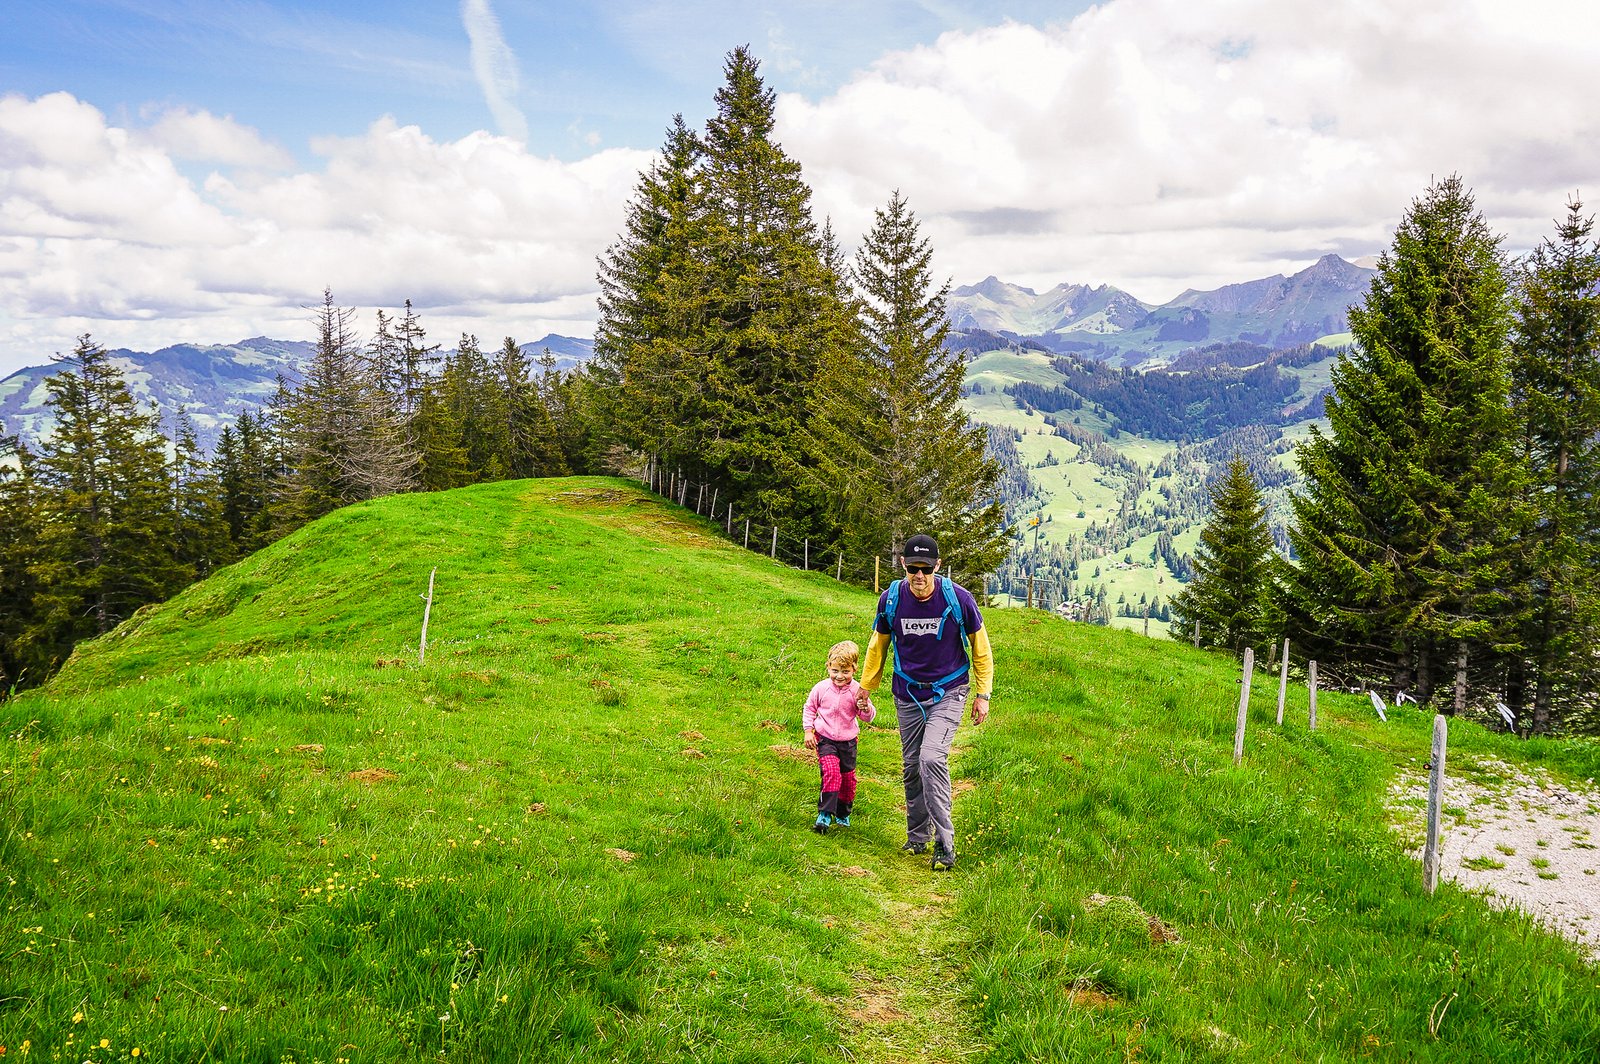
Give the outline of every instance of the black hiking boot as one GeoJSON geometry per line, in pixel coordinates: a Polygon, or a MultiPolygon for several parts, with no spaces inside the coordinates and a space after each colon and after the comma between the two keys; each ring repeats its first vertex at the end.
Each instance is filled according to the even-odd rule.
{"type": "Polygon", "coordinates": [[[954,868],[957,860],[956,856],[953,852],[946,849],[942,843],[935,842],[930,869],[934,871],[949,871],[954,868]]]}
{"type": "Polygon", "coordinates": [[[916,842],[908,840],[901,848],[901,852],[915,856],[923,855],[927,853],[928,846],[927,842],[916,842]]]}

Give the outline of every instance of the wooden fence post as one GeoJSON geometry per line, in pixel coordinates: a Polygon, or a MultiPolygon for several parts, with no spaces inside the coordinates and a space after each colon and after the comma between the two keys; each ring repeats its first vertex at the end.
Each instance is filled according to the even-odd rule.
{"type": "Polygon", "coordinates": [[[1028,577],[1027,590],[1026,607],[1030,608],[1033,606],[1034,590],[1034,578],[1031,572],[1028,577]]]}
{"type": "Polygon", "coordinates": [[[714,520],[717,501],[720,488],[714,488],[714,490],[710,509],[707,516],[712,520],[714,520]]]}
{"type": "Polygon", "coordinates": [[[1280,663],[1280,684],[1277,707],[1277,725],[1282,726],[1284,718],[1290,646],[1289,638],[1285,638],[1283,642],[1282,659],[1280,663]]]}
{"type": "Polygon", "coordinates": [[[731,529],[733,512],[731,502],[730,503],[726,515],[726,532],[731,538],[731,529]]]}
{"type": "Polygon", "coordinates": [[[424,663],[425,654],[427,643],[427,634],[434,588],[434,581],[437,571],[436,566],[430,573],[429,589],[425,597],[426,603],[419,644],[419,657],[418,661],[419,667],[424,663]]]}
{"type": "Polygon", "coordinates": [[[803,571],[809,571],[809,537],[803,537],[803,571]]]}
{"type": "Polygon", "coordinates": [[[1442,806],[1445,758],[1447,741],[1448,720],[1443,714],[1435,714],[1431,752],[1427,819],[1427,834],[1423,860],[1425,887],[1429,894],[1434,893],[1438,882],[1440,853],[1439,834],[1442,806]]]}
{"type": "Polygon", "coordinates": [[[1247,647],[1244,651],[1240,698],[1238,706],[1234,750],[1234,762],[1236,766],[1241,763],[1243,751],[1250,691],[1254,664],[1254,650],[1247,647]]]}
{"type": "Polygon", "coordinates": [[[776,550],[778,534],[778,528],[775,523],[772,532],[772,537],[770,554],[772,559],[776,561],[776,550]]]}
{"type": "Polygon", "coordinates": [[[750,522],[748,517],[746,518],[744,530],[744,548],[748,550],[749,544],[750,522]]]}
{"type": "Polygon", "coordinates": [[[881,558],[875,555],[874,562],[874,593],[879,595],[881,588],[881,582],[880,578],[881,570],[881,558]]]}
{"type": "Polygon", "coordinates": [[[1200,622],[1197,618],[1194,625],[1192,640],[1193,645],[1197,650],[1200,645],[1200,622]]]}
{"type": "Polygon", "coordinates": [[[1308,728],[1315,731],[1317,723],[1317,699],[1318,689],[1317,664],[1315,660],[1310,660],[1308,664],[1309,716],[1308,728]]]}
{"type": "Polygon", "coordinates": [[[836,581],[842,580],[842,551],[838,557],[838,563],[836,571],[836,581]]]}

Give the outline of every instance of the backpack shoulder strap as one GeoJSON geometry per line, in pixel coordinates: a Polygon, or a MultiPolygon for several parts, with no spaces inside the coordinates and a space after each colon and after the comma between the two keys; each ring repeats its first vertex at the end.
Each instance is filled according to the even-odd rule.
{"type": "Polygon", "coordinates": [[[895,622],[901,585],[901,581],[897,579],[891,582],[886,594],[884,616],[892,640],[895,634],[895,622]]]}
{"type": "Polygon", "coordinates": [[[947,577],[941,577],[940,581],[943,594],[947,607],[954,617],[960,634],[964,649],[969,641],[968,633],[963,612],[958,599],[955,593],[953,581],[947,577]]]}

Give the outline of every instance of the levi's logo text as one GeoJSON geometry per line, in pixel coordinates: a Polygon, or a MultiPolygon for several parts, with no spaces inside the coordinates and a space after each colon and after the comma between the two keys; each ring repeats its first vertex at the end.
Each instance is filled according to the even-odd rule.
{"type": "Polygon", "coordinates": [[[902,618],[901,625],[903,634],[910,635],[936,635],[939,629],[941,618],[919,619],[902,618]]]}

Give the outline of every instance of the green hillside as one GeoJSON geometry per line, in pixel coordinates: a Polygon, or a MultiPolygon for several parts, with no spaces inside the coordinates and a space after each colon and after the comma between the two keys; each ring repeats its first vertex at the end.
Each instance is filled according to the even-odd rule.
{"type": "MultiPolygon", "coordinates": [[[[1139,603],[1167,603],[1186,580],[1156,550],[1159,533],[1172,536],[1174,556],[1192,555],[1210,508],[1205,478],[1238,451],[1254,463],[1270,522],[1281,530],[1290,520],[1289,489],[1299,481],[1293,447],[1307,435],[1309,421],[1274,429],[1236,430],[1208,440],[1168,441],[1113,427],[1113,419],[1093,402],[1055,416],[1056,424],[1003,389],[1021,383],[1061,389],[1067,385],[1049,353],[1031,348],[1014,347],[969,353],[964,408],[974,420],[1013,431],[1018,460],[1034,491],[1027,499],[1012,501],[1016,547],[1077,549],[1083,560],[1069,587],[1020,551],[990,585],[990,591],[1002,601],[1021,603],[1028,573],[1036,575],[1036,601],[1049,608],[1066,597],[1082,602],[1103,588],[1113,627],[1144,632],[1139,603]],[[1064,435],[1090,440],[1090,447],[1064,435]],[[1117,615],[1125,602],[1130,616],[1117,615]]],[[[1348,333],[1316,340],[1328,357],[1282,367],[1282,373],[1298,380],[1298,391],[1286,401],[1289,407],[1303,406],[1328,387],[1339,356],[1334,341],[1348,342],[1348,333]]],[[[1151,636],[1166,637],[1167,624],[1154,619],[1147,625],[1151,636]]]]}
{"type": "MultiPolygon", "coordinates": [[[[490,484],[443,494],[397,496],[334,513],[87,645],[49,686],[0,704],[6,742],[0,758],[0,1047],[29,1059],[296,1062],[579,1060],[627,1061],[1400,1060],[1592,1061],[1600,1038],[1600,974],[1563,941],[1446,883],[1430,898],[1385,814],[1385,789],[1397,766],[1425,758],[1431,718],[1399,709],[1379,725],[1365,701],[1323,694],[1318,732],[1305,730],[1305,691],[1291,691],[1288,725],[1274,726],[1276,683],[1255,683],[1245,763],[1232,765],[1237,665],[1223,658],[1024,610],[988,611],[999,671],[993,720],[959,733],[956,769],[960,865],[944,876],[905,854],[893,716],[863,735],[856,825],[822,837],[810,833],[818,778],[800,743],[799,708],[833,641],[867,636],[873,594],[732,547],[709,525],[618,480],[574,479],[490,484]],[[437,567],[426,664],[416,662],[422,598],[437,567]]],[[[1541,759],[1558,772],[1597,775],[1595,748],[1508,741],[1463,724],[1452,733],[1452,766],[1487,756],[1541,759]]]]}

